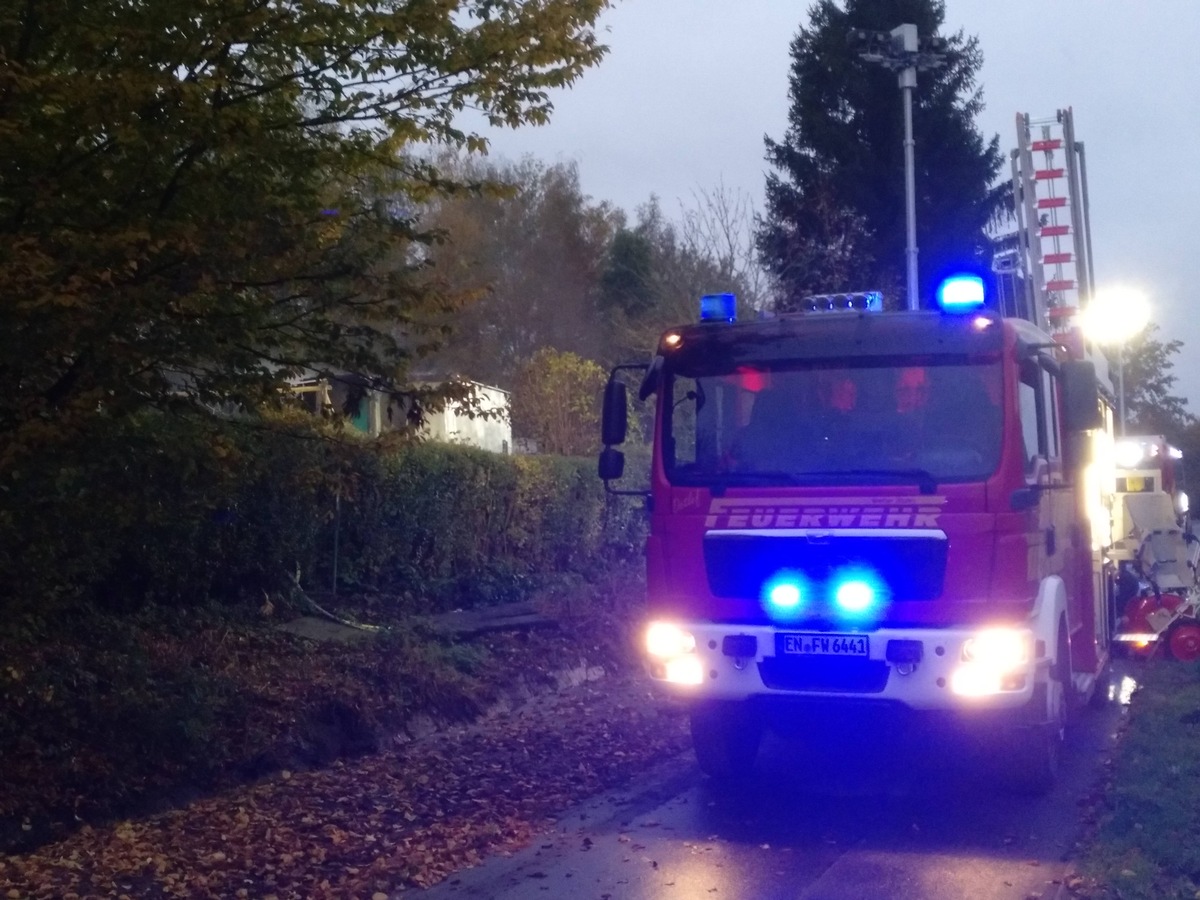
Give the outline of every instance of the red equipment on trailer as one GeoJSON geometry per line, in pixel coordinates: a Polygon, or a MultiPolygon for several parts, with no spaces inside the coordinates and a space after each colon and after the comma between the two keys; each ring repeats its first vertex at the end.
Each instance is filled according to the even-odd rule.
{"type": "Polygon", "coordinates": [[[1187,497],[1182,484],[1182,454],[1161,436],[1132,436],[1119,439],[1115,445],[1116,499],[1113,510],[1115,540],[1111,553],[1118,566],[1114,639],[1135,652],[1148,654],[1164,646],[1173,658],[1187,661],[1200,659],[1200,587],[1197,582],[1200,542],[1191,531],[1187,497]]]}

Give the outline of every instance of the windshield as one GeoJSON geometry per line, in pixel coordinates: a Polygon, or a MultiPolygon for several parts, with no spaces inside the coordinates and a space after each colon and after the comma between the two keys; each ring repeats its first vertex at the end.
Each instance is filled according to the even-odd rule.
{"type": "Polygon", "coordinates": [[[981,480],[995,471],[1001,450],[1000,362],[971,362],[889,358],[856,362],[851,366],[824,359],[810,365],[758,363],[726,372],[674,373],[666,379],[670,404],[664,415],[663,456],[668,476],[674,483],[700,485],[850,483],[930,483],[981,480]]]}

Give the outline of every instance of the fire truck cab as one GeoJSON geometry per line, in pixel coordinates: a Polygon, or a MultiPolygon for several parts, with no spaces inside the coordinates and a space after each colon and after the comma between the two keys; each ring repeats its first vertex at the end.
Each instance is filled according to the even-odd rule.
{"type": "MultiPolygon", "coordinates": [[[[1054,782],[1065,724],[1097,688],[1110,658],[1112,435],[1111,391],[1093,363],[1029,322],[984,309],[981,278],[942,292],[943,309],[884,313],[877,293],[813,297],[804,313],[737,322],[731,294],[704,298],[701,321],[664,332],[638,391],[655,402],[650,480],[645,649],[649,677],[663,692],[688,704],[697,761],[710,776],[738,775],[752,766],[764,726],[787,719],[801,728],[837,704],[951,717],[1002,736],[1004,770],[1020,787],[1040,792],[1054,782]]],[[[615,369],[605,396],[600,474],[608,483],[622,474],[628,390],[615,369]]]]}

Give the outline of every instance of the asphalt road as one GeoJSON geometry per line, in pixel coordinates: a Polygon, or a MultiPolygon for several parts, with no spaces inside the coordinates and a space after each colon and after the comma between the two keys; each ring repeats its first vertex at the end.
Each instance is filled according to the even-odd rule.
{"type": "Polygon", "coordinates": [[[768,736],[754,777],[739,789],[720,788],[700,774],[690,753],[671,761],[628,788],[567,812],[542,837],[520,853],[490,861],[422,893],[423,900],[717,900],[733,898],[772,900],[889,900],[1023,900],[1058,897],[1066,859],[1081,831],[1079,804],[1099,780],[1101,763],[1110,749],[1133,684],[1118,671],[1110,704],[1087,712],[1069,729],[1059,784],[1041,799],[1014,795],[1002,789],[957,743],[943,738],[922,739],[900,752],[868,732],[814,749],[794,740],[768,736]]]}

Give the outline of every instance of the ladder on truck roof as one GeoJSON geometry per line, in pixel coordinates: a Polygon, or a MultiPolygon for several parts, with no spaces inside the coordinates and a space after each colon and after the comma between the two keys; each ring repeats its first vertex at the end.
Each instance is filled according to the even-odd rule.
{"type": "Polygon", "coordinates": [[[1018,145],[1011,155],[1014,210],[1018,226],[1015,256],[1009,263],[1019,276],[1025,316],[1054,335],[1072,330],[1074,313],[1086,304],[1094,285],[1088,210],[1084,145],[1075,139],[1072,109],[1060,109],[1053,118],[1034,120],[1027,114],[1016,115],[1018,145]]]}

